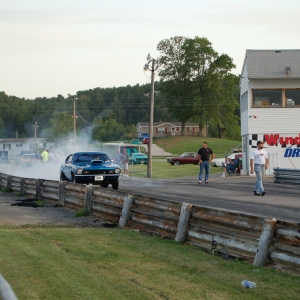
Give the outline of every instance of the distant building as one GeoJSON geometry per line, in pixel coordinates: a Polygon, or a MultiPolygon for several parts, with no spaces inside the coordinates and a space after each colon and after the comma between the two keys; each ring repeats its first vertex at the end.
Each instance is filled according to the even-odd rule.
{"type": "Polygon", "coordinates": [[[249,174],[250,156],[258,140],[264,140],[269,156],[270,164],[269,169],[266,174],[272,176],[274,167],[288,168],[295,168],[300,169],[300,63],[300,50],[246,50],[246,53],[240,80],[240,99],[241,121],[241,132],[243,143],[243,174],[249,174]]]}
{"type": "Polygon", "coordinates": [[[36,147],[37,148],[48,148],[52,147],[55,143],[48,143],[44,140],[46,139],[35,138],[37,139],[31,138],[7,138],[1,139],[0,137],[0,150],[8,151],[8,156],[14,156],[18,154],[22,151],[27,151],[31,150],[34,152],[36,147]]]}
{"type": "MultiPolygon", "coordinates": [[[[153,137],[164,137],[168,136],[181,135],[181,129],[182,125],[181,122],[153,122],[153,137]]],[[[186,122],[185,125],[184,131],[184,135],[188,135],[197,136],[199,135],[199,124],[198,124],[194,122],[186,122]]],[[[142,132],[149,133],[149,122],[140,122],[136,124],[137,132],[138,133],[142,132]]],[[[203,128],[201,134],[203,136],[207,136],[207,128],[203,128]]]]}

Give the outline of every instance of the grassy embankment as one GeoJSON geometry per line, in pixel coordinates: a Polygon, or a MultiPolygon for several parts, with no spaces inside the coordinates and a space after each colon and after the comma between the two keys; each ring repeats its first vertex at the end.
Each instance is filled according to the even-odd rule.
{"type": "Polygon", "coordinates": [[[288,274],[272,269],[254,267],[248,263],[236,260],[226,260],[206,253],[197,248],[190,246],[183,246],[173,241],[138,233],[133,230],[82,228],[65,228],[30,226],[15,227],[9,226],[0,226],[1,241],[0,246],[0,269],[2,274],[11,285],[19,299],[27,300],[42,299],[60,300],[75,299],[109,299],[178,299],[182,300],[201,299],[238,299],[273,299],[300,299],[299,277],[288,274]],[[245,279],[256,282],[256,289],[247,289],[241,286],[241,281],[245,279]]]}
{"type": "MultiPolygon", "coordinates": [[[[206,141],[209,147],[213,150],[217,157],[224,157],[226,151],[228,153],[235,147],[239,146],[240,142],[230,140],[213,138],[209,138],[185,136],[173,136],[175,137],[159,138],[155,138],[152,142],[160,147],[166,152],[179,155],[185,152],[197,152],[202,147],[202,143],[206,141]]],[[[166,157],[154,157],[152,167],[152,178],[157,179],[172,178],[190,176],[194,176],[196,177],[199,172],[199,166],[190,164],[177,166],[173,166],[166,162],[166,157]]],[[[128,167],[132,176],[141,177],[147,177],[147,166],[143,165],[136,165],[128,167]]],[[[211,173],[220,173],[222,169],[218,168],[211,168],[211,173]]]]}

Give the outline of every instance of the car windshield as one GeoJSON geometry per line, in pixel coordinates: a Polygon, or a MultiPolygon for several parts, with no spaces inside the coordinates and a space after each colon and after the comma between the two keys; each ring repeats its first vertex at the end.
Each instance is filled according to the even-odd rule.
{"type": "Polygon", "coordinates": [[[131,155],[136,156],[146,156],[142,153],[134,153],[131,155]]]}
{"type": "Polygon", "coordinates": [[[88,163],[92,161],[93,160],[100,160],[104,162],[109,161],[110,161],[110,158],[105,154],[97,154],[93,153],[89,154],[87,153],[83,153],[81,154],[75,154],[73,160],[76,163],[88,163]]]}

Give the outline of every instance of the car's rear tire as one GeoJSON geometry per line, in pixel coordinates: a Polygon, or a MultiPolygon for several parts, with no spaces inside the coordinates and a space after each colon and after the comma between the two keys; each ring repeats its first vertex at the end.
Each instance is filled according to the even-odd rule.
{"type": "Polygon", "coordinates": [[[112,189],[117,190],[118,190],[119,184],[119,180],[117,179],[118,180],[114,180],[112,184],[112,189]]]}
{"type": "Polygon", "coordinates": [[[174,163],[174,165],[178,166],[179,164],[180,166],[180,161],[176,160],[174,163]]]}

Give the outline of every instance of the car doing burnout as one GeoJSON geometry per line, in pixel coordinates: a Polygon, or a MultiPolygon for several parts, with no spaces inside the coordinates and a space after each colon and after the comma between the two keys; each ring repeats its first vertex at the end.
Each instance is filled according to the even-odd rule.
{"type": "Polygon", "coordinates": [[[113,189],[117,190],[119,185],[119,178],[121,171],[120,166],[112,162],[114,161],[105,153],[96,151],[98,152],[78,152],[71,154],[66,158],[64,163],[60,166],[60,180],[65,181],[77,183],[89,183],[106,187],[111,184],[113,189]]]}
{"type": "Polygon", "coordinates": [[[133,165],[138,164],[148,164],[148,156],[142,153],[132,153],[131,157],[129,159],[129,164],[133,165]]]}
{"type": "Polygon", "coordinates": [[[167,162],[168,162],[172,165],[189,164],[198,164],[198,154],[194,152],[186,152],[180,155],[181,156],[175,157],[167,158],[167,162]]]}

